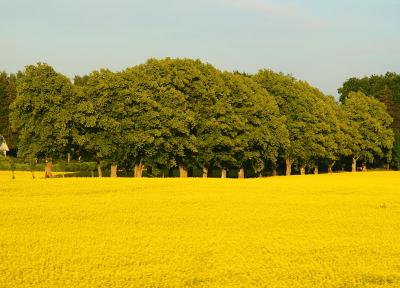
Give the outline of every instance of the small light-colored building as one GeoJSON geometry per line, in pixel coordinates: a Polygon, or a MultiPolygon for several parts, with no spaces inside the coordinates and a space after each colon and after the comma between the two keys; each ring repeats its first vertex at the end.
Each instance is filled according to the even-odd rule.
{"type": "Polygon", "coordinates": [[[9,150],[9,148],[6,142],[5,141],[4,137],[1,134],[0,137],[0,154],[1,152],[5,155],[3,156],[6,157],[6,155],[9,150]]]}

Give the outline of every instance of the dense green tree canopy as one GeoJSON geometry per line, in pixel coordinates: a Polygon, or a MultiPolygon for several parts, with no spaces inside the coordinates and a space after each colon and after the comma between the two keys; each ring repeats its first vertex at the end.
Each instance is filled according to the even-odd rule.
{"type": "Polygon", "coordinates": [[[343,110],[347,118],[347,124],[349,128],[348,132],[351,136],[351,140],[348,144],[348,147],[354,160],[362,159],[365,162],[372,162],[377,158],[390,157],[390,154],[393,147],[394,137],[392,129],[390,128],[393,120],[388,113],[384,104],[373,98],[367,96],[361,92],[351,92],[347,97],[345,102],[343,105],[343,110]]]}
{"type": "Polygon", "coordinates": [[[395,161],[396,155],[400,155],[400,74],[389,72],[384,75],[373,75],[368,77],[356,78],[355,77],[348,79],[338,91],[340,95],[340,100],[343,104],[351,92],[362,92],[366,95],[377,99],[386,105],[387,110],[393,119],[392,127],[396,136],[395,139],[395,144],[393,150],[393,165],[399,168],[399,161],[395,161]]]}
{"type": "Polygon", "coordinates": [[[31,158],[57,158],[68,151],[71,143],[71,135],[72,115],[74,108],[69,105],[74,93],[73,86],[70,80],[66,77],[54,71],[54,69],[46,64],[38,63],[40,64],[27,66],[22,76],[18,78],[17,85],[17,96],[15,100],[11,105],[10,119],[13,129],[18,132],[19,137],[18,150],[18,155],[22,157],[31,158]]]}
{"type": "Polygon", "coordinates": [[[117,175],[117,165],[129,171],[133,168],[135,176],[140,177],[145,167],[150,174],[159,175],[159,169],[179,168],[181,176],[186,176],[191,168],[202,170],[205,177],[212,168],[221,169],[223,178],[229,168],[237,169],[239,177],[244,177],[245,169],[256,175],[261,175],[267,165],[275,174],[277,163],[286,160],[286,173],[290,176],[292,164],[304,174],[307,166],[317,174],[319,165],[325,165],[331,172],[335,161],[349,157],[353,158],[353,164],[360,158],[366,163],[382,159],[390,159],[399,162],[400,154],[392,150],[394,137],[391,127],[392,119],[388,113],[395,113],[395,74],[386,74],[393,82],[385,82],[377,100],[362,93],[347,92],[357,86],[354,79],[349,80],[340,91],[346,100],[341,106],[331,96],[327,96],[304,81],[295,80],[292,76],[261,69],[255,76],[242,73],[222,72],[211,65],[198,60],[165,58],[160,60],[150,59],[145,63],[118,72],[102,69],[83,76],[75,76],[74,84],[47,64],[30,65],[17,77],[0,74],[0,100],[12,101],[10,113],[7,106],[0,109],[0,128],[6,125],[9,118],[13,129],[19,133],[18,155],[25,158],[59,158],[71,153],[84,159],[95,160],[99,163],[99,176],[101,172],[101,162],[112,162],[111,175],[117,175]]]}
{"type": "Polygon", "coordinates": [[[121,100],[123,96],[120,94],[122,82],[121,78],[116,74],[106,69],[102,69],[91,73],[82,89],[77,90],[75,107],[73,136],[75,144],[83,150],[85,154],[90,153],[96,160],[109,159],[113,161],[120,161],[124,159],[126,151],[123,148],[124,141],[123,137],[122,122],[125,116],[125,109],[124,104],[121,100]]]}
{"type": "Polygon", "coordinates": [[[292,76],[274,72],[270,70],[260,70],[253,78],[275,97],[281,112],[287,119],[286,123],[289,134],[290,145],[284,150],[284,155],[287,165],[287,173],[290,174],[290,166],[294,161],[303,166],[309,161],[315,162],[323,158],[333,158],[333,154],[337,147],[335,140],[335,133],[337,133],[337,117],[333,108],[334,104],[316,88],[312,87],[307,82],[295,80],[292,76]]]}
{"type": "Polygon", "coordinates": [[[249,77],[239,74],[233,74],[226,72],[224,76],[228,91],[225,107],[230,108],[232,114],[228,119],[226,127],[219,132],[222,135],[229,133],[225,143],[227,144],[221,150],[221,154],[227,156],[227,163],[219,163],[237,167],[242,167],[246,164],[251,165],[257,174],[262,171],[266,160],[276,161],[279,150],[287,147],[289,143],[288,132],[286,128],[285,117],[280,114],[278,106],[274,98],[264,89],[259,84],[249,77]]]}
{"type": "MultiPolygon", "coordinates": [[[[151,118],[157,121],[155,124],[155,137],[152,144],[154,149],[151,153],[151,159],[146,159],[157,165],[164,166],[170,168],[175,167],[180,164],[187,164],[187,155],[196,152],[195,137],[191,132],[195,124],[195,115],[189,104],[189,94],[185,92],[197,76],[190,65],[184,60],[175,61],[169,58],[162,60],[151,59],[146,63],[137,67],[138,71],[137,76],[138,80],[137,91],[149,99],[152,106],[150,113],[157,112],[156,116],[151,118]]],[[[147,129],[144,125],[142,129],[147,129]]]]}
{"type": "Polygon", "coordinates": [[[374,97],[384,103],[387,107],[389,113],[394,119],[392,127],[396,132],[400,132],[400,74],[389,72],[384,75],[373,75],[369,77],[357,78],[349,78],[338,91],[340,95],[340,100],[343,104],[351,92],[361,92],[368,96],[374,97]]]}

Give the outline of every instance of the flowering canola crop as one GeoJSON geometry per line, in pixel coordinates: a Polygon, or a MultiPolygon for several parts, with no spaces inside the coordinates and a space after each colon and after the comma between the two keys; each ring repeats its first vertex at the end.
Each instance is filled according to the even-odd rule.
{"type": "Polygon", "coordinates": [[[187,179],[79,178],[31,179],[29,173],[16,172],[16,180],[11,179],[11,172],[0,172],[0,287],[243,287],[400,287],[400,172],[343,173],[330,175],[278,177],[258,179],[187,179]]]}

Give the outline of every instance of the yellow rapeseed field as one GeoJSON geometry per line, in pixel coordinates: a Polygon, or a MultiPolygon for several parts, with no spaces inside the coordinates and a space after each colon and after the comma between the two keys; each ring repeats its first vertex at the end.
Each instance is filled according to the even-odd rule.
{"type": "Polygon", "coordinates": [[[229,287],[400,287],[400,172],[343,173],[333,175],[278,177],[259,179],[139,179],[82,178],[32,179],[29,173],[16,172],[16,179],[11,181],[11,172],[0,172],[0,287],[229,287]]]}

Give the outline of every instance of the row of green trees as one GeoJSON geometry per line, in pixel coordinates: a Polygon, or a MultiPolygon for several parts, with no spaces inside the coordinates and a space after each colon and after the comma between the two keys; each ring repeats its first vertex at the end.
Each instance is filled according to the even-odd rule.
{"type": "Polygon", "coordinates": [[[144,64],[116,72],[103,69],[82,77],[75,77],[74,83],[45,63],[27,66],[24,72],[19,74],[16,81],[16,96],[10,105],[9,120],[13,131],[18,133],[18,156],[27,159],[41,158],[48,160],[47,175],[51,176],[51,161],[70,155],[78,156],[83,159],[112,162],[111,175],[116,177],[118,167],[133,167],[135,177],[141,177],[144,167],[156,174],[161,169],[172,169],[179,167],[180,176],[187,177],[189,168],[200,167],[205,178],[211,168],[220,168],[224,177],[228,168],[238,169],[238,177],[244,177],[246,172],[261,176],[266,166],[271,167],[271,173],[276,174],[278,163],[285,162],[286,174],[290,176],[293,165],[304,175],[307,167],[317,173],[320,166],[325,164],[331,172],[336,160],[347,159],[352,160],[352,171],[356,170],[358,160],[362,160],[364,170],[368,162],[381,161],[387,163],[391,162],[394,137],[391,127],[393,120],[383,103],[360,92],[351,92],[346,95],[346,101],[340,104],[307,83],[286,75],[267,70],[260,70],[256,75],[222,72],[210,65],[197,60],[168,58],[161,60],[150,59],[144,64]]]}

